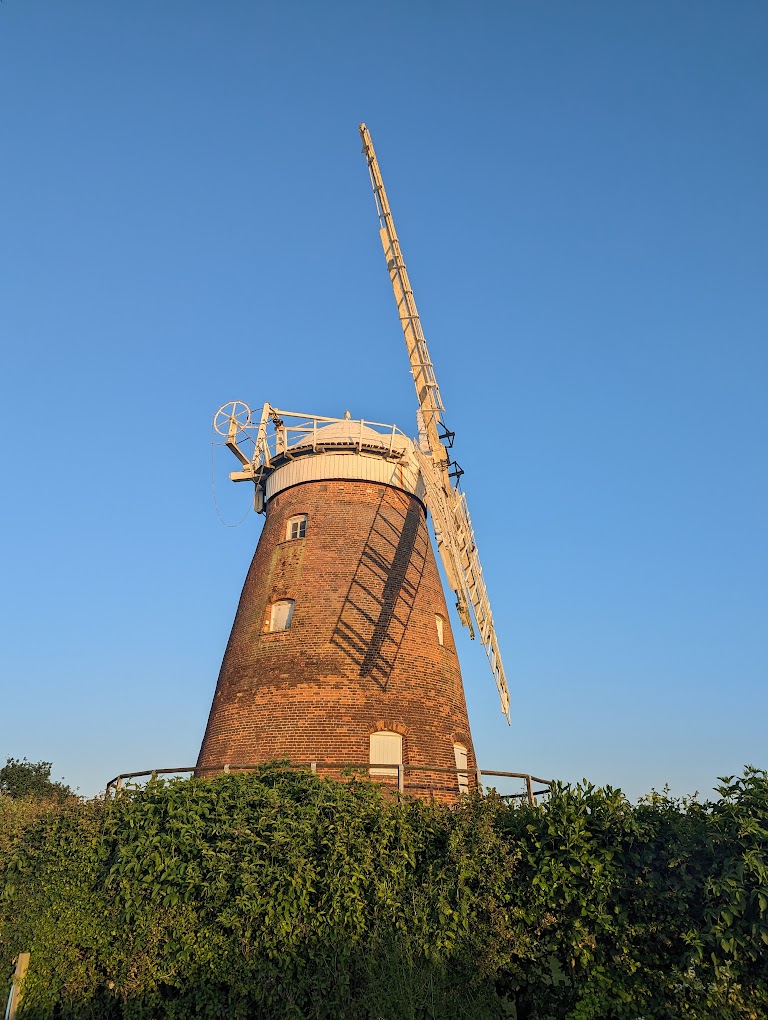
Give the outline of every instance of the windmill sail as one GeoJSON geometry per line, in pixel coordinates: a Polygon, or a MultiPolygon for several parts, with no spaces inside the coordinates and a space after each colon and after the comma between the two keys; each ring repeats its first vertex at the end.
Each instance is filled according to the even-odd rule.
{"type": "Polygon", "coordinates": [[[441,439],[449,435],[443,420],[444,408],[394,224],[381,173],[368,129],[361,123],[360,132],[367,161],[379,220],[379,231],[406,345],[419,404],[418,419],[425,435],[429,456],[422,450],[415,450],[426,489],[425,501],[431,513],[439,551],[449,583],[455,592],[457,609],[462,622],[475,636],[469,612],[470,606],[499,692],[502,711],[510,719],[509,694],[472,526],[464,494],[457,491],[451,481],[449,457],[441,439]]]}

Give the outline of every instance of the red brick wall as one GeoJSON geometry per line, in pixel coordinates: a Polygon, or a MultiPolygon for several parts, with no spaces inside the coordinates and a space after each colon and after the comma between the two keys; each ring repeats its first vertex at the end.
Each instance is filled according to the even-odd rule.
{"type": "MultiPolygon", "coordinates": [[[[334,480],[307,482],[277,494],[268,504],[266,520],[244,587],[223,661],[197,768],[254,763],[283,757],[296,761],[368,762],[370,732],[386,728],[402,733],[404,763],[455,768],[453,742],[468,747],[468,768],[474,770],[475,762],[461,677],[443,591],[428,535],[424,509],[413,495],[378,483],[334,480]],[[268,633],[271,603],[286,598],[296,601],[290,630],[268,633]],[[286,525],[290,516],[308,514],[305,539],[286,540],[286,525]],[[438,643],[435,613],[444,619],[444,645],[438,643]]],[[[455,776],[406,771],[407,791],[451,797],[458,787],[455,776]]]]}

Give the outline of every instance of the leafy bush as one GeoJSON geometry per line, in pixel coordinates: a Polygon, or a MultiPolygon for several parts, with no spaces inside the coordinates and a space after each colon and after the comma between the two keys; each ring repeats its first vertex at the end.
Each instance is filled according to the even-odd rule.
{"type": "Polygon", "coordinates": [[[53,763],[41,761],[33,764],[26,759],[20,760],[9,757],[4,767],[0,769],[0,794],[16,799],[29,798],[41,800],[51,800],[62,801],[73,795],[72,790],[61,782],[54,782],[49,779],[53,763]]]}
{"type": "Polygon", "coordinates": [[[512,808],[493,795],[468,797],[455,807],[408,800],[398,803],[369,781],[335,782],[274,764],[254,774],[149,784],[108,802],[68,803],[22,811],[19,803],[0,797],[0,960],[7,970],[15,953],[28,948],[33,955],[23,1003],[28,1020],[79,1018],[134,1020],[209,1018],[425,1020],[516,1018],[522,1020],[633,1020],[643,1017],[764,1018],[768,1013],[765,945],[768,941],[768,776],[754,769],[724,783],[719,801],[705,805],[655,794],[634,807],[617,790],[556,786],[546,806],[512,808]]]}

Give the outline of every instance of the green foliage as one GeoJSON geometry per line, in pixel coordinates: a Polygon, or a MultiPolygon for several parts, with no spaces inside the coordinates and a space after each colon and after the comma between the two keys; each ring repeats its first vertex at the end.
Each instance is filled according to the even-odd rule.
{"type": "Polygon", "coordinates": [[[700,896],[705,874],[706,810],[695,803],[676,802],[658,794],[633,808],[619,791],[586,784],[572,788],[556,785],[545,809],[510,813],[504,819],[506,830],[522,851],[520,902],[525,904],[527,922],[536,934],[540,953],[531,967],[526,968],[514,989],[522,1015],[533,1017],[561,1016],[579,1020],[633,1020],[640,1016],[667,1016],[673,1002],[678,1015],[685,1015],[691,995],[687,935],[698,927],[701,910],[700,896]]]}
{"type": "Polygon", "coordinates": [[[14,799],[29,798],[40,800],[52,800],[61,801],[73,795],[69,787],[60,782],[50,781],[52,763],[44,762],[30,763],[27,759],[19,760],[9,757],[4,767],[0,769],[0,793],[14,799]]]}
{"type": "Polygon", "coordinates": [[[718,995],[712,1000],[724,1017],[747,1015],[739,1011],[741,1002],[755,1002],[761,1005],[760,1016],[768,1016],[768,773],[748,766],[742,777],[723,777],[718,788],[721,798],[712,808],[712,865],[705,879],[704,924],[699,936],[690,940],[699,960],[707,960],[717,977],[718,995]]]}
{"type": "Polygon", "coordinates": [[[333,782],[275,764],[255,774],[152,783],[107,802],[48,804],[0,799],[0,965],[7,970],[15,953],[28,948],[32,954],[23,1015],[29,1020],[186,1020],[190,1018],[353,1020],[630,1020],[677,1017],[753,1020],[767,1015],[768,777],[754,768],[723,781],[718,802],[705,805],[655,794],[634,807],[617,790],[556,786],[546,806],[512,808],[494,796],[465,798],[455,808],[417,801],[397,802],[368,781],[333,782]]]}

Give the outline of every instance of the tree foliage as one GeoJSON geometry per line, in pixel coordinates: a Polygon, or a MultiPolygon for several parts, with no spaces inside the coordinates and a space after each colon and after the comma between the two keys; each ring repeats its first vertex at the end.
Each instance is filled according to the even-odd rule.
{"type": "Polygon", "coordinates": [[[21,760],[8,757],[5,766],[0,769],[0,793],[13,799],[30,798],[40,800],[54,800],[61,801],[73,795],[71,789],[61,782],[50,781],[52,763],[43,761],[32,763],[25,758],[21,760]]]}
{"type": "Polygon", "coordinates": [[[335,782],[275,765],[254,774],[149,784],[110,801],[29,807],[0,797],[0,960],[6,968],[21,949],[32,953],[23,1014],[29,1019],[180,1020],[193,1017],[280,1020],[427,1020],[513,1018],[520,1020],[632,1020],[673,1017],[755,1020],[768,1015],[768,776],[755,768],[723,781],[718,801],[706,805],[655,794],[633,807],[617,789],[556,785],[546,806],[512,808],[495,796],[465,798],[456,808],[410,800],[397,803],[369,781],[335,782]]]}

